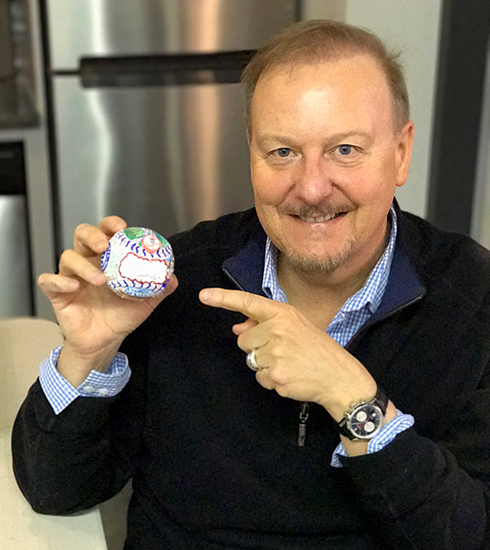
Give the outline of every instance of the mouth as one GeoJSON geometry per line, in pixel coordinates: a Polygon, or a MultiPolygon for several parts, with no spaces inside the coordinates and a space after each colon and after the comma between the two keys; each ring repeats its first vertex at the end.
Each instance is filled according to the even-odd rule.
{"type": "Polygon", "coordinates": [[[330,214],[314,216],[308,215],[310,216],[305,216],[295,215],[294,217],[301,220],[306,223],[311,224],[315,224],[324,223],[331,220],[336,219],[348,213],[346,212],[339,212],[330,214]]]}

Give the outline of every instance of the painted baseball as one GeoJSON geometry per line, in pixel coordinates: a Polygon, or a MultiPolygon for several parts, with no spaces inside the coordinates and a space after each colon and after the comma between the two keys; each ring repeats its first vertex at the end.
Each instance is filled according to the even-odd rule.
{"type": "Polygon", "coordinates": [[[108,287],[115,293],[124,298],[149,298],[160,294],[168,284],[174,270],[174,256],[170,243],[159,234],[151,230],[139,227],[130,227],[115,233],[109,242],[109,246],[101,256],[101,268],[106,278],[108,287]]]}

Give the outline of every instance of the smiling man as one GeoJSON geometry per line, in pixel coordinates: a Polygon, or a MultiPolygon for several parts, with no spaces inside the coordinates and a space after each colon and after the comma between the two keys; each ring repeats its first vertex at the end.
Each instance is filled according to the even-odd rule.
{"type": "Polygon", "coordinates": [[[251,166],[256,210],[262,225],[273,242],[285,255],[280,269],[289,270],[337,272],[339,280],[373,267],[386,246],[387,218],[396,187],[404,183],[407,177],[413,128],[410,121],[400,130],[394,124],[390,92],[381,68],[374,58],[367,55],[355,55],[333,61],[291,67],[287,65],[271,69],[259,79],[253,97],[250,136],[251,166]]]}
{"type": "Polygon", "coordinates": [[[256,210],[262,226],[274,245],[281,251],[277,275],[284,288],[297,285],[297,280],[312,275],[319,278],[321,289],[339,295],[335,303],[343,302],[362,285],[384,251],[389,238],[388,215],[397,186],[403,185],[407,177],[414,126],[409,120],[399,129],[392,108],[391,94],[380,64],[368,54],[357,54],[330,61],[302,65],[292,68],[289,64],[271,68],[259,79],[253,95],[250,134],[251,168],[256,210]]]}
{"type": "Polygon", "coordinates": [[[58,274],[43,274],[38,282],[52,303],[66,340],[41,366],[39,381],[33,386],[18,416],[13,433],[14,470],[20,487],[36,511],[58,515],[88,508],[112,496],[132,477],[134,494],[129,508],[127,550],[179,549],[350,550],[414,549],[471,550],[489,547],[488,513],[490,472],[490,254],[468,238],[441,232],[422,220],[401,210],[394,199],[396,188],[406,182],[414,131],[402,72],[396,60],[375,36],[361,29],[327,21],[309,21],[286,29],[258,51],[244,73],[248,114],[247,126],[255,209],[207,222],[170,239],[175,250],[177,275],[162,296],[144,301],[123,301],[108,290],[97,263],[112,234],[126,225],[119,217],[105,218],[97,228],[85,225],[76,230],[74,250],[63,253],[58,274]]]}

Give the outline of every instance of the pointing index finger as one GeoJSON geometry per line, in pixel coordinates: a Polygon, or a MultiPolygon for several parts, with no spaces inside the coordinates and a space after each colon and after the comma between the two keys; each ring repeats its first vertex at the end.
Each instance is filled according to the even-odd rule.
{"type": "Polygon", "coordinates": [[[267,321],[277,315],[284,305],[280,303],[261,296],[246,292],[237,290],[229,290],[217,288],[210,288],[201,290],[199,297],[202,303],[209,306],[223,308],[228,310],[240,312],[253,319],[259,322],[267,321]]]}

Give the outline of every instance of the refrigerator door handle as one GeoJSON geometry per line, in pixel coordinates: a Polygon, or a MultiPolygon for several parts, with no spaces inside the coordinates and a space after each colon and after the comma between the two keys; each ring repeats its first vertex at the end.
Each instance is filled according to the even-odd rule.
{"type": "Polygon", "coordinates": [[[81,59],[79,74],[83,88],[150,86],[170,86],[175,85],[221,83],[239,83],[242,71],[252,57],[254,50],[233,51],[210,54],[122,57],[85,57],[81,59]]]}

